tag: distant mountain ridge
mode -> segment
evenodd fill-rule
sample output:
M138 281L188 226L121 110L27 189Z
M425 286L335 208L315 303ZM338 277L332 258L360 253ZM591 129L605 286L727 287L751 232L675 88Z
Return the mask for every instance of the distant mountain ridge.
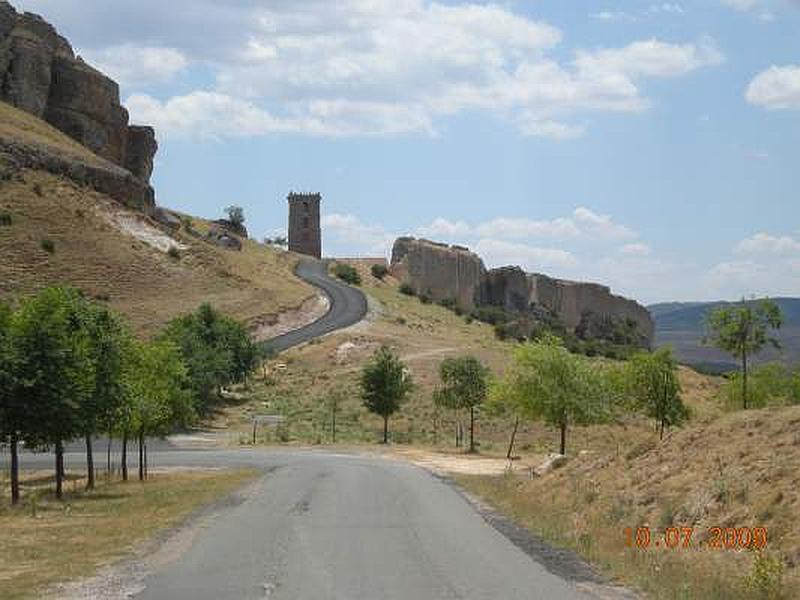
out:
M724 301L714 302L670 302L654 304L647 307L655 321L656 330L655 339L656 346L672 346L682 362L715 371L729 370L737 366L732 357L713 348L703 345L706 315L715 308L736 303ZM766 349L756 357L755 363L778 360L791 363L800 363L800 298L781 297L773 299L779 307L783 315L784 323L777 336L781 342L782 350Z

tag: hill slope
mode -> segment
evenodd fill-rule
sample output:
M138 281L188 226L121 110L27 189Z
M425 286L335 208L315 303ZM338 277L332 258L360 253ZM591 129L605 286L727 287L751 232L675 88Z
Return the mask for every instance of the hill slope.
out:
M705 316L712 310L729 303L721 302L678 302L655 304L648 307L656 322L656 346L671 345L680 359L689 364L713 366L723 369L736 367L729 355L703 345L702 340L705 332L704 325ZM782 360L794 363L800 361L800 298L774 298L784 316L784 325L778 335L783 347L781 353L771 349L766 350L756 358L756 362Z
M245 239L241 252L224 249L201 239L210 224L202 219L190 218L194 235L184 228L171 233L141 213L126 208L111 198L77 182L67 175L13 165L5 154L0 154L0 168L6 175L0 182L0 212L10 216L10 224L0 226L0 298L30 293L44 286L58 283L74 285L94 297L109 299L110 305L128 316L139 333L152 333L173 317L192 310L206 300L229 314L252 323L267 323L278 313L297 307L316 293L292 275L296 257ZM0 102L0 145L33 148L38 153L83 166L118 169L40 120ZM166 251L174 245L180 249L178 258L169 256ZM53 241L53 253L44 250L43 239Z

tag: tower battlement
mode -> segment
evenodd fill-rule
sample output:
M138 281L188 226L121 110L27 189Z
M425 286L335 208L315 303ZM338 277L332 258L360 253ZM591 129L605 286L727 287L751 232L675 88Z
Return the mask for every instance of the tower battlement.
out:
M302 193L290 192L287 198L289 205L289 217L288 236L289 250L321 259L321 238L320 205L322 197L320 193Z

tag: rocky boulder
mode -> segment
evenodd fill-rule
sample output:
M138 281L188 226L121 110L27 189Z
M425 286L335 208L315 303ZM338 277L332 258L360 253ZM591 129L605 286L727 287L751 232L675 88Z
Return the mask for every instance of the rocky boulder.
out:
M232 250L241 251L243 246L242 241L225 228L217 224L213 224L206 236L207 240L219 246Z

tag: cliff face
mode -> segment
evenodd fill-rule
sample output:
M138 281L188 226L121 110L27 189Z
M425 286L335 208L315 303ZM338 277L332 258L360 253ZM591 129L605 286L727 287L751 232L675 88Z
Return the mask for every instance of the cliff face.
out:
M157 147L154 131L149 127L129 126L128 112L120 103L119 87L115 82L76 57L68 41L59 35L54 28L40 17L29 13L19 14L6 0L0 0L0 99L49 123L101 157L129 171L138 179L148 186Z
M395 243L392 256L392 272L394 276L415 288L416 292L428 292L434 300L455 298L464 309L476 306L496 306L512 312L526 313L543 308L557 316L568 330L575 331L578 327L591 332L591 321L595 319L634 320L638 330L651 344L654 334L654 322L646 308L633 300L612 294L609 288L603 285L555 279L541 274L528 274L518 267L504 267L487 271L479 257L465 249L412 238L400 238Z
M453 299L463 308L473 308L485 274L485 268L481 259L476 255L463 248L407 237L397 239L392 251L391 271L394 276L413 287L417 292L428 294L434 301Z

